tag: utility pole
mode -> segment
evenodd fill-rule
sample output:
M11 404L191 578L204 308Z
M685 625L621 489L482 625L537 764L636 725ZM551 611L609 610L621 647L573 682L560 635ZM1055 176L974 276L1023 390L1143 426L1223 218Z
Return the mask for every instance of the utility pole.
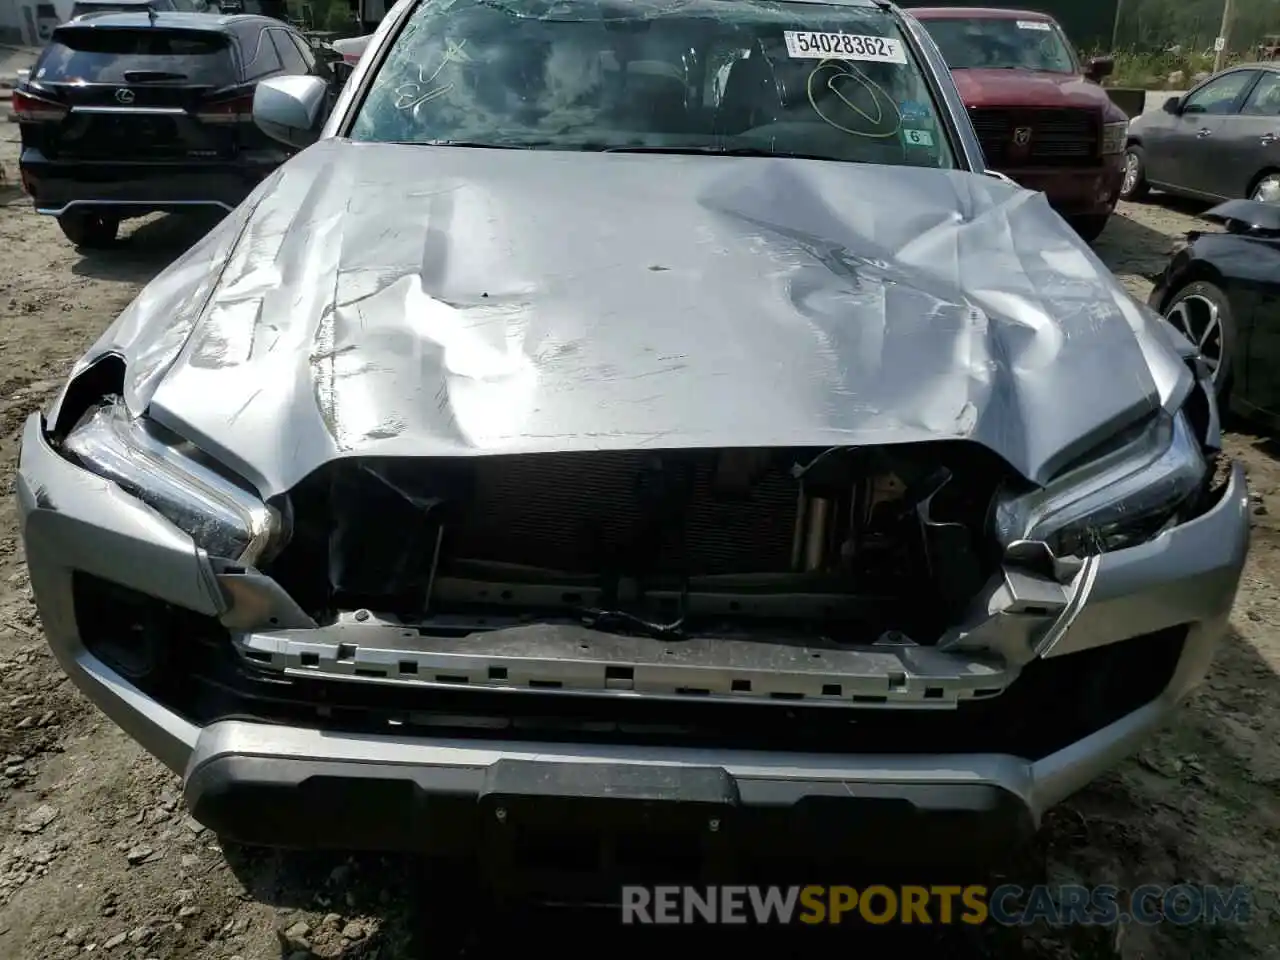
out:
M1224 0L1222 20L1218 36L1215 42L1214 72L1216 73L1222 70L1226 52L1226 44L1231 30L1234 13L1234 0Z
M1120 25L1123 0L1116 0L1116 5L1110 51L1114 56L1118 48L1118 37Z

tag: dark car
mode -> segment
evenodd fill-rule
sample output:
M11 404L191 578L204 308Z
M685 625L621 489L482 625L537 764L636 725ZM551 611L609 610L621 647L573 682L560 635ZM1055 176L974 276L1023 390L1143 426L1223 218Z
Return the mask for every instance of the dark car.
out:
M151 11L147 13L107 13L60 25L25 81L13 94L13 110L21 125L21 175L38 213L56 216L67 238L87 248L112 243L122 219L158 211L180 212L201 208L231 210L290 154L255 128L251 116L255 88L262 79L287 75L315 75L329 82L333 76L300 35L279 20L262 17Z
M1211 371L1221 407L1280 425L1280 378L1275 374L1280 353L1280 335L1273 346L1271 339L1280 329L1274 321L1280 309L1280 206L1252 200L1238 199L1221 204L1201 216L1226 227L1224 232L1194 231L1188 234L1188 244L1175 254L1150 295L1149 304L1198 346Z
M1093 240L1105 227L1119 197L1128 119L1098 83L1114 66L1107 57L1081 62L1059 24L1046 14L1015 9L938 7L911 9L910 13L922 22L948 62L990 166L1028 188L1044 192L1052 205L1088 240Z
M236 13L253 14L270 17L281 20L286 20L288 15L286 3L282 0L214 0L218 10L223 13Z
M149 8L156 12L177 11L200 12L203 8L197 0L76 0L71 9L69 20L73 20L85 16L116 12L137 12L146 13Z
M1236 66L1209 78L1181 97L1170 97L1160 110L1150 111L1135 119L1130 129L1122 197L1133 200L1142 199L1152 188L1197 199L1222 200L1249 198L1270 202L1280 202L1280 63L1259 63Z

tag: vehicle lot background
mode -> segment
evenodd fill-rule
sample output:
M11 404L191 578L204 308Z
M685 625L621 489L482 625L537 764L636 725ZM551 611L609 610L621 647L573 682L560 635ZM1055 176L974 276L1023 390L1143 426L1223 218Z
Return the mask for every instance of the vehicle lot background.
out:
M53 398L71 364L148 279L195 239L200 227L161 217L127 224L120 247L83 257L67 244L53 221L35 216L17 186L17 125L0 126L0 410L0 958L47 960L84 954L137 958L258 958L290 956L309 944L315 955L399 960L444 954L421 942L432 901L411 866L393 859L227 853L182 810L178 782L79 697L45 651L18 540L12 481L22 420ZM1195 960L1280 956L1280 940L1270 918L1280 884L1280 682L1280 524L1280 444L1243 429L1229 436L1230 451L1245 462L1255 500L1254 542L1232 627L1207 684L1175 724L1126 766L1051 815L1020 878L1065 883L1252 884L1261 914L1252 928L981 931L947 932L949 954L1027 958L1119 956ZM1098 244L1098 252L1134 293L1143 298L1175 241L1198 224L1192 207L1125 204ZM552 935L563 950L581 928L560 923ZM599 927L580 935L603 947Z

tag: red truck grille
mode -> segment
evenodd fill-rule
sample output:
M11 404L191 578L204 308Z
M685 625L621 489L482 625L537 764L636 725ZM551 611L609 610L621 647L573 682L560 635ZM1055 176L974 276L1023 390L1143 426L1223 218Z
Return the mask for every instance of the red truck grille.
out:
M1095 111L1075 109L1019 110L979 108L968 111L988 164L997 169L1004 167L1088 166L1097 162L1100 155L1100 117Z

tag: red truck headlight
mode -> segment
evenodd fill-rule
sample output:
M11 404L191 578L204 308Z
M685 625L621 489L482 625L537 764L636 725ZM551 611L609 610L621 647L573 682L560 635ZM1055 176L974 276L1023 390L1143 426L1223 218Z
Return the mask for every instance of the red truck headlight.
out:
M1102 141L1102 154L1109 155L1124 153L1126 147L1129 124L1127 120L1123 121L1104 123Z

